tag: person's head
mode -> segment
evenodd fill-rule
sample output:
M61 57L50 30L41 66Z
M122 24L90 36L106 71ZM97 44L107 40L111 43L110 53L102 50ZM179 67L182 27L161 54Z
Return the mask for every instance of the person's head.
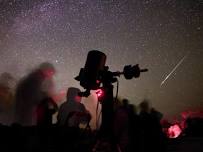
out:
M43 75L48 78L50 78L54 75L56 71L54 67L51 63L47 62L45 62L41 64L40 65L38 69L41 71L42 71Z
M66 96L68 102L71 101L77 102L81 102L81 98L78 94L80 91L80 89L73 87L69 87L71 88L68 88L67 94L67 98Z
M125 106L129 105L129 100L128 99L124 99L122 100L123 106Z
M139 106L141 112L150 112L150 106L149 101L145 99L145 100L140 103Z

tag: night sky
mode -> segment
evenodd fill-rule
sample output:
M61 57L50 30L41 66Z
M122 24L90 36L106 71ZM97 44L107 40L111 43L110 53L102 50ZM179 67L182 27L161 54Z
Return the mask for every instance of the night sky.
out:
M143 73L138 79L127 80L123 77L120 77L119 94L120 98L128 98L133 104L138 105L144 98L149 99L153 106L160 111L167 117L173 117L188 109L203 109L203 0L0 0L0 73L7 72L11 73L16 80L18 80L39 64L46 61L52 63L55 67L57 72L55 78L56 85L58 91L65 90L71 86L82 88L74 78L79 72L80 68L84 67L85 62L88 51L95 49L104 52L107 56L107 64L112 71L122 70L125 65L132 64L139 64L141 68L148 68L149 72Z

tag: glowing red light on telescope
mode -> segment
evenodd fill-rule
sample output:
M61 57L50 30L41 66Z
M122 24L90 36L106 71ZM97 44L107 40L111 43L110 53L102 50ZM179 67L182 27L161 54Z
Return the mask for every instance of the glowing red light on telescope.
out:
M98 98L102 97L104 93L102 89L98 89L96 92Z

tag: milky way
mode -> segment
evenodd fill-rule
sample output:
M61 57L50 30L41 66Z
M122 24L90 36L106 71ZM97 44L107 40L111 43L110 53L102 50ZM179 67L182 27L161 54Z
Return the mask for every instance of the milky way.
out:
M11 0L0 0L0 73L9 72L18 80L36 66L45 61L51 62L55 66L57 73L55 80L58 90L64 90L71 86L80 87L78 82L73 79L78 75L80 68L84 66L87 54L89 50L96 49L104 52L107 56L107 64L112 71L122 70L124 65L133 64L139 64L141 68L148 68L149 72L141 74L140 78L132 80L125 80L122 76L120 79L119 96L127 98L133 103L137 105L145 98L149 99L154 107L161 111L167 116L173 116L185 110L192 108L203 108L203 94L202 96L203 85L203 0L120 0L117 1L111 0ZM164 85L160 89L160 84L187 52L191 52L181 65L178 70L173 73Z

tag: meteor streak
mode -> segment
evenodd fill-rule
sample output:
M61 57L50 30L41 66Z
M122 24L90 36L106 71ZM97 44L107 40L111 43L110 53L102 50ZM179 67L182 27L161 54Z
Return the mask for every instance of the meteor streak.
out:
M161 87L165 82L174 72L181 64L185 59L186 58L188 54L186 54L178 63L173 69L166 77L161 83L160 86Z

